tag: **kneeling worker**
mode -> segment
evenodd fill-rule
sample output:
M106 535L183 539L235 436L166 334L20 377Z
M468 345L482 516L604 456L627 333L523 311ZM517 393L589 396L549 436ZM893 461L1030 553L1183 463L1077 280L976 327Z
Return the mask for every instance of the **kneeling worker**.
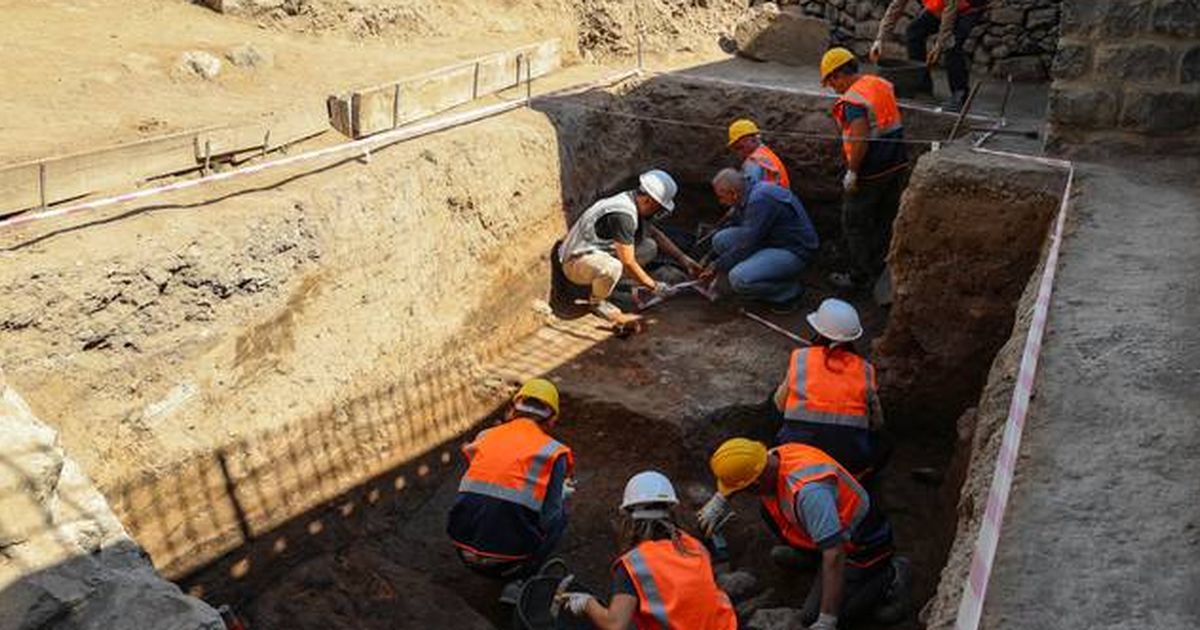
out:
M697 515L701 526L710 536L729 515L727 497L747 489L760 495L766 522L789 548L821 554L820 572L802 608L801 621L814 630L835 630L840 619L849 624L872 615L881 623L895 623L908 613L908 561L893 557L891 524L873 504L865 489L841 466L822 450L803 444L785 444L770 450L762 443L738 437L723 443L710 458L710 467L717 480L718 491Z
M635 249L645 229L657 246L679 262L691 274L697 273L701 267L683 252L661 231L643 221L663 218L675 209L674 198L679 187L666 171L650 170L639 176L639 188L596 201L577 219L559 248L558 255L565 276L571 283L591 287L590 304L595 314L618 325L624 325L636 321L638 317L625 314L607 299L624 273L628 273L636 282L656 292L665 288L645 271Z
M467 568L488 576L507 579L521 578L535 571L548 557L564 532L567 524L565 501L573 490L572 478L574 461L571 449L550 437L547 432L556 425L559 414L559 394L552 382L542 379L533 379L524 384L513 399L503 424L484 430L462 450L470 465L460 483L456 501L450 512L447 532Z
M749 183L736 169L726 168L717 173L712 182L714 192L721 204L737 209L742 217L740 225L719 230L712 239L713 250L717 257L699 276L703 279L714 277L719 272L727 274L730 286L738 296L767 301L780 310L790 309L802 292L799 277L809 261L815 257L819 243L818 236L802 204L790 190L767 182Z
M777 437L779 443L797 442L817 447L831 456L863 483L885 463L887 453L879 434L883 424L883 414L877 391L874 366L853 352L851 344L862 335L863 330L856 310L849 303L836 299L825 299L815 312L808 314L807 321L817 334L811 346L794 350L789 360L787 375L776 391L774 401L784 420Z
M626 484L621 509L624 517L622 547L628 550L614 563L614 585L610 606L604 607L591 594L571 592L559 596L565 608L575 614L586 616L595 627L607 630L624 630L631 627L648 630L737 630L737 618L728 597L716 584L708 552L700 542L681 529L673 512L678 500L670 479L655 471L645 471L633 476Z

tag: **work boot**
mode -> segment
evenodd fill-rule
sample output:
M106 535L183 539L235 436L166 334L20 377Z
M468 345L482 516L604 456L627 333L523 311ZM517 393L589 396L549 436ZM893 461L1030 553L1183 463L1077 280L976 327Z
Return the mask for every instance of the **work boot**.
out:
M777 545L772 547L770 555L772 561L781 568L794 571L806 571L815 569L819 562L819 555L815 553L802 551L786 545Z
M911 590L912 573L910 560L902 556L893 556L890 561L893 569L893 578L884 600L884 604L874 611L874 618L879 623L889 625L899 623L909 616L912 607Z
M500 603L508 605L514 606L518 603L525 580L521 579L516 579L505 584L498 599Z
M641 319L641 316L627 314L615 305L605 299L592 305L591 309L594 314L612 323L618 327L629 325Z

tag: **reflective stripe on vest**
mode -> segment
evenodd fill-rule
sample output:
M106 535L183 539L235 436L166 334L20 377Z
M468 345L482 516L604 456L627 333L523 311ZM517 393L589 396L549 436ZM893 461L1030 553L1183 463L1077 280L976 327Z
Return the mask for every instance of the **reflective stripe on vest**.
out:
M926 11L936 16L940 16L945 6L945 0L921 0ZM964 13L968 11L972 8L969 0L957 0L957 5L958 13Z
M875 385L873 367L866 361L847 350L831 355L827 347L816 346L793 351L789 367L784 417L788 420L809 422L869 429L869 398ZM842 371L833 371L827 366L831 361L842 364Z
M458 488L459 492L469 492L492 497L520 505L536 511L540 511L548 489L554 461L561 455L567 456L567 472L569 476L573 469L573 456L570 449L546 435L532 419L518 417L494 428L481 432L475 441L462 448L470 464Z
M851 128L850 123L845 117L843 110L847 103L865 108L867 112L869 130L868 139L878 138L882 135L902 129L902 121L898 105L895 98L892 84L886 80L874 75L864 74L834 103L833 114L842 129L844 153L848 162L853 144L850 140Z
M764 170L765 174L764 180L786 188L790 188L790 179L786 169L776 154L766 145L761 145L746 159L756 164Z
M819 449L801 444L786 444L771 450L779 459L779 467L774 496L762 496L763 505L787 542L793 546L806 549L817 549L816 543L806 529L804 524L797 519L795 498L807 483L834 480L837 488L836 496L839 521L848 538L844 544L847 552L854 553L859 547L851 541L849 535L860 524L870 508L870 499L866 492L853 476L828 455Z
M698 540L680 531L680 544L688 553L682 553L672 540L644 541L620 558L619 562L629 574L640 602L632 620L639 630L736 630L736 615L727 596L716 586L709 555Z

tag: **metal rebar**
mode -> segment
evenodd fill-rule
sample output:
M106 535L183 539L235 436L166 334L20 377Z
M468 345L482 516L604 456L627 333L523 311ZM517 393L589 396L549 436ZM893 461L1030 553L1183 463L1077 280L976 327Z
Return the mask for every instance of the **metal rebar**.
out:
M40 205L42 210L47 209L47 196L46 185L47 179L45 162L39 162L39 189Z

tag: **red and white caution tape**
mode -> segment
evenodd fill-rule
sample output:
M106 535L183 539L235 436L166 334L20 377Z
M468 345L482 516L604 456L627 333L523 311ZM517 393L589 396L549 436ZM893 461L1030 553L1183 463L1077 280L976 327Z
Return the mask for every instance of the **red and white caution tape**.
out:
M1068 173L1060 207L1050 237L1051 239L1020 364L983 518L980 526L967 582L964 588L955 625L955 630L977 630L980 625L982 611L997 549L1003 520L1011 489L1023 430L1033 389L1056 271L1073 181L1074 169L1070 162L980 149L981 152L1033 160L1040 163L1068 168Z

